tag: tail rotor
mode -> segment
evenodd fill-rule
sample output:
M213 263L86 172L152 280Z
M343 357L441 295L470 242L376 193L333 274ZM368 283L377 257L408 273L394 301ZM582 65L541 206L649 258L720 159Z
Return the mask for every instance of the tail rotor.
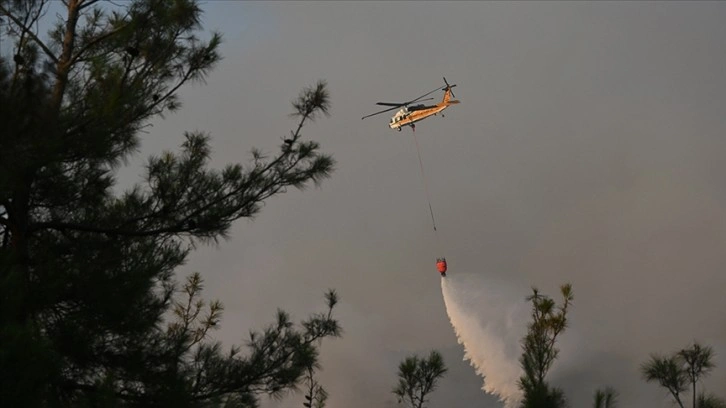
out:
M457 86L456 84L452 85L449 84L445 77L443 77L444 83L445 81L446 86L444 89L444 90L448 90L447 89L451 91L451 95L455 98L454 92L450 89Z

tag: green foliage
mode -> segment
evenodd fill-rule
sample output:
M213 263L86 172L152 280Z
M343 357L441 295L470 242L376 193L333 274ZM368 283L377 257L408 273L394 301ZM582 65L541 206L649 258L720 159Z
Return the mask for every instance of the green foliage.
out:
M698 397L697 404L697 408L726 408L726 401L712 394L707 394L701 393Z
M518 384L523 393L522 408L553 408L566 406L566 400L562 391L547 384L546 375L557 357L559 351L555 346L557 337L567 328L567 315L568 309L574 299L571 286L567 284L560 287L564 302L558 307L552 299L542 294L535 288L527 300L532 303L532 320L528 325L528 331L522 342L523 353L520 358L520 363L524 373L520 378Z
M711 347L703 347L695 342L691 348L684 349L678 352L678 356L682 359L685 365L684 369L687 377L692 386L692 390L693 407L696 408L697 404L696 398L697 392L696 386L701 377L708 375L715 365L712 361L714 353Z
M675 399L679 406L683 407L680 395L688 389L688 381L676 356L662 356L653 354L648 361L641 366L641 372L646 381L651 382L658 382L659 385L667 389Z
M525 391L523 399L521 403L521 408L561 408L567 406L567 402L563 392L561 389L555 387L551 387L546 383L545 383L532 386Z
M599 389L595 391L594 398L594 408L617 408L617 401L618 393L614 388L610 387L606 387L605 389Z
M195 0L137 0L111 5L93 0L68 0L53 29L46 37L36 31L40 21L49 17L47 0L0 0L4 45L9 54L0 56L0 317L0 389L4 406L209 406L251 406L260 392L276 395L298 384L317 359L320 339L341 334L331 311L338 299L333 291L327 294L328 310L295 325L282 310L273 326L252 334L245 354L238 345L227 351L209 339L210 331L218 326L223 308L219 302L206 302L201 299L202 279L195 273L179 289L174 273L197 243L224 239L233 221L257 214L265 201L291 187L302 188L327 178L335 166L332 157L319 152L319 144L301 139L301 128L320 114L329 114L329 95L324 81L308 88L293 102L298 125L271 156L254 150L250 164L231 164L220 170L209 169L209 136L201 132L187 133L179 151L149 158L143 182L118 195L113 192L117 167L138 150L144 130L151 119L179 109L178 89L191 82L201 82L219 60L220 34L212 33L206 41L199 38L201 12Z
M307 391L303 405L307 408L324 408L329 394L315 378L315 373L320 367L316 359L311 359L306 366L306 374L304 381ZM339 335L340 330L331 315L332 309L338 302L338 298L335 291L330 290L326 295L326 299L330 309L326 315L316 315L317 319L312 319L304 323L304 327L311 332L317 332L321 331L332 330L335 335ZM332 323L335 327L326 327Z
M646 382L657 382L661 387L666 388L680 407L684 407L681 397L683 393L688 391L689 384L691 385L692 405L695 408L700 406L697 400L697 382L711 371L716 366L712 361L714 353L711 347L704 347L695 342L690 348L683 349L668 356L663 356L656 354L651 355L649 360L641 366L641 372Z
M305 401L302 405L306 408L324 408L329 394L315 378L315 374L317 366L309 366L304 380L307 391L305 395Z
M431 351L427 359L415 355L408 357L400 363L398 371L399 383L392 391L398 398L398 403L405 403L411 408L422 408L427 401L426 397L436 389L438 380L442 378L448 370L445 365L442 357L440 353L436 351Z

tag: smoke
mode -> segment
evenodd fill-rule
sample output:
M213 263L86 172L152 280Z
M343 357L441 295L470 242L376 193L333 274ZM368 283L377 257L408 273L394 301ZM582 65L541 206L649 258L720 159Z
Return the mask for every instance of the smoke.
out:
M522 292L518 295L511 289L499 283L487 282L486 285L472 276L452 274L442 280L442 292L448 316L453 327L459 343L464 346L464 360L468 360L475 370L484 380L482 388L485 392L495 395L509 408L516 406L521 398L521 393L517 385L521 372L518 362L520 352L519 341L526 332L526 321L528 314L528 307L521 296ZM521 299L520 303L514 300Z

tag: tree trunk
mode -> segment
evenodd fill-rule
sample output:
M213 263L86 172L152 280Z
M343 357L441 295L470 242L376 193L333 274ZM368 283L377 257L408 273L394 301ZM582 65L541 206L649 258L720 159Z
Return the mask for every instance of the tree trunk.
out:
M697 395L696 392L696 381L694 380L692 384L693 384L692 392L693 408L696 408Z
M51 118L54 118L59 112L68 79L68 75L71 67L71 61L76 35L76 29L79 13L79 0L70 0L68 3L68 19L66 23L66 29L64 34L62 50L56 69L56 81L53 88L50 111Z

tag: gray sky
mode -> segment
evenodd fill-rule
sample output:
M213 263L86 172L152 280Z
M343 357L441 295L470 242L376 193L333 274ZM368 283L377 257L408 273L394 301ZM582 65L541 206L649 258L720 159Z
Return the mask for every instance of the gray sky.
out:
M482 301L482 319L492 319L526 297L532 284L555 296L558 284L572 282L576 297L570 330L562 337L560 358L552 371L552 381L565 389L574 406L588 406L595 388L611 384L621 392L621 407L671 406L664 391L639 379L638 367L651 352L670 352L697 340L716 347L718 367L706 385L718 392L726 379L726 273L726 158L726 75L726 4L719 2L565 2L561 3L509 2L309 2L265 3L221 1L204 3L206 27L224 33L223 61L204 85L189 86L182 93L184 109L153 127L143 146L142 157L179 146L184 130L205 130L213 136L214 166L248 160L252 146L272 152L293 126L290 102L303 87L327 79L332 99L332 115L304 128L304 136L320 142L338 161L337 172L320 187L271 198L257 219L238 222L229 241L195 252L182 274L200 270L207 282L206 297L221 299L227 309L218 338L229 344L243 342L249 330L270 323L278 306L300 319L321 308L323 291L334 287L343 299L336 313L345 329L344 338L323 342L321 382L331 394L328 407L393 407L397 365L405 355L439 349L451 370L432 398L431 407L501 406L481 391L482 380L464 358L446 314L434 261L441 254L449 259L451 279L465 279L486 294L499 287L511 295L511 304ZM463 103L419 124L417 132L439 230L434 240L411 129L398 133L387 128L388 113L361 121L360 116L376 111L375 101L408 100L443 84L442 76L459 85L454 92ZM265 403L270 407L300 407L302 396L293 395L281 401Z

